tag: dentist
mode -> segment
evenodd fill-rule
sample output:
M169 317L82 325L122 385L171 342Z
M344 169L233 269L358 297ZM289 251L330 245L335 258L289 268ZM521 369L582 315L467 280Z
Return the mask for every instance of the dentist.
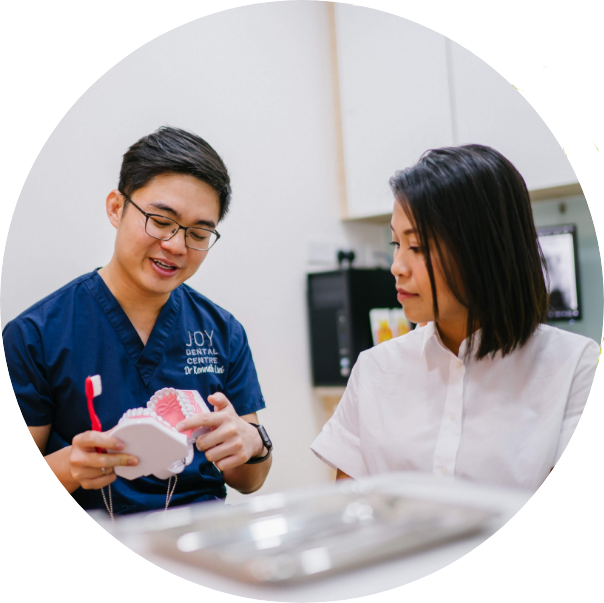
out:
M130 481L116 478L114 465L137 465L138 459L126 454L101 454L95 448L123 449L120 442L106 434L92 431L83 390L86 376L99 373L103 380L103 393L94 406L104 428L112 428L127 409L143 406L156 391L165 387L198 391L215 411L205 415L195 415L182 422L181 430L205 425L211 430L198 439L193 462L181 473L171 499L172 506L226 497L225 483L246 494L262 486L271 465L271 444L255 413L265 405L245 331L233 316L184 283L195 274L220 236L216 228L229 209L231 190L227 168L214 149L198 136L180 129L164 127L133 144L123 157L118 187L110 192L106 200L107 217L117 231L113 256L104 267L83 275L37 303L6 325L3 337L9 373L21 411L35 441L53 472L83 509L105 508L100 489L112 484L113 513L120 514L163 508L166 504L166 482L151 476Z

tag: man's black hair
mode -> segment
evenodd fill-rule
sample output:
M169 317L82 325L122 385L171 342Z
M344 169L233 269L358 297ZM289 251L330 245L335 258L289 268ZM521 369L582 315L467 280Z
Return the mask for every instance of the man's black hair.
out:
M445 281L455 298L468 310L467 336L472 347L476 328L481 328L480 341L475 355L477 359L500 352L503 356L524 345L547 315L548 294L544 274L545 261L537 239L527 187L522 177L510 161L491 147L474 144L430 150L424 153L416 165L396 173L390 180L391 189L417 232L423 251L431 284L435 321L439 320L436 294L432 250L440 260Z
M118 188L125 195L130 196L137 190L147 185L155 176L172 173L190 175L195 177L211 186L218 193L220 206L219 221L228 213L231 197L230 180L226 166L218 154L205 140L194 134L178 128L170 127L160 127L157 131L142 138L130 147L123 157Z

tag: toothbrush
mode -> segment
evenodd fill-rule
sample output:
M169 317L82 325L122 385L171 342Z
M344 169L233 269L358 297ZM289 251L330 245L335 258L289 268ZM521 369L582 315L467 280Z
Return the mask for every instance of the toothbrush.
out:
M93 398L101 395L102 391L101 375L93 375L95 376L85 378L85 391L87 399L87 403L93 431L102 431L102 426L100 421L94 410L93 402ZM96 447L97 452L102 453L106 451L103 449Z

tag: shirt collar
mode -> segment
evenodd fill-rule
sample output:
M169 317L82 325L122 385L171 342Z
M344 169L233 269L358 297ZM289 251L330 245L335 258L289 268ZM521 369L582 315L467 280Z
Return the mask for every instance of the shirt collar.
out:
M425 351L429 341L433 340L435 344L451 353L442 342L436 326L434 322L430 322L424 327L420 327L423 331L423 338L420 355L421 357L425 357ZM480 345L482 332L479 328L474 334L474 338L472 348L468 350L468 339L465 339L461 344L458 356L459 358L464 360L468 359L473 355Z
M423 332L423 339L420 354L422 358L425 354L425 349L427 344L429 340L436 336L438 336L436 327L434 322L428 322L424 327L420 327Z

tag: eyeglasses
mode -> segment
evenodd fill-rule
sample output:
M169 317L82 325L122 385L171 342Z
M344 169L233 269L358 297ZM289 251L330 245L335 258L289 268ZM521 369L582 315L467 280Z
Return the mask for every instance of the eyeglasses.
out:
M217 241L221 235L216 231L198 227L185 227L180 225L171 219L161 215L147 213L135 204L129 196L120 191L126 200L145 216L146 220L145 225L145 233L154 238L163 241L167 241L173 238L181 229L185 231L185 245L193 250L206 251L210 249Z

